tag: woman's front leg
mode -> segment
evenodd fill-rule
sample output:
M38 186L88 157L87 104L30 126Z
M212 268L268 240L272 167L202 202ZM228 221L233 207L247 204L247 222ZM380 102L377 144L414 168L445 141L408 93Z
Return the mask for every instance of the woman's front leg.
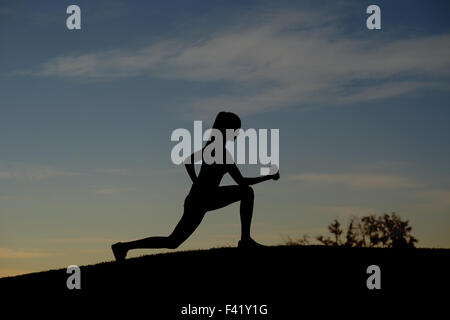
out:
M240 207L241 231L241 240L247 241L246 240L250 239L250 232L253 213L254 195L253 189L249 186L227 186L219 187L214 191L208 194L207 200L208 202L208 211L219 209L241 200Z

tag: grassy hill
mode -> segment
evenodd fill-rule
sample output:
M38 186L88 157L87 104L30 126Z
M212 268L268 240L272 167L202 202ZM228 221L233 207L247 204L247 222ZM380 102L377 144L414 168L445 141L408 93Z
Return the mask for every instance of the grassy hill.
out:
M180 315L184 306L214 306L223 309L220 315L217 311L212 319L258 319L279 318L281 314L295 314L313 306L334 304L348 306L362 303L366 305L392 303L393 299L415 299L419 297L441 296L437 291L449 285L450 249L403 249L355 248L315 246L275 246L254 250L245 250L234 248L223 248L150 255L129 259L123 263L107 262L95 265L81 266L81 290L68 290L66 286L68 275L65 269L55 270L0 279L0 290L11 299L29 297L41 305L59 299L67 303L104 305L108 311L145 309L148 315L160 315L157 319L203 319L209 316L190 316ZM268 315L224 315L225 305L267 305ZM381 290L369 290L365 284L369 276L366 272L367 266L376 264L381 268ZM327 308L318 308L316 312L326 312Z

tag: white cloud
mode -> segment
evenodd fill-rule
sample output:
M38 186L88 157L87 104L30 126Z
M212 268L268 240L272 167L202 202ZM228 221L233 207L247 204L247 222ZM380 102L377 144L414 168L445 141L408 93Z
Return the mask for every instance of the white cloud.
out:
M337 185L348 186L358 188L408 188L421 186L418 182L414 181L410 178L396 175L382 174L352 173L327 174L317 173L303 173L291 177L291 180L300 181L308 183L328 185Z
M168 59L177 50L177 46L172 41L165 41L139 49L135 51L111 50L101 52L62 56L51 59L42 65L38 75L86 78L104 78L127 77L133 76L148 72L159 64Z
M430 78L446 76L450 65L450 34L424 36L410 39L383 40L345 37L324 23L334 19L327 15L320 19L312 19L321 15L317 12L285 13L261 18L257 24L241 21L232 23L239 27L225 27L221 30L212 32L207 37L196 42L187 42L183 37L160 41L136 50L114 50L56 57L49 60L33 72L38 75L96 79L134 76L143 74L166 79L177 79L197 81L222 81L240 85L241 91L210 97L199 97L190 103L196 111L213 113L225 107L243 113L254 113L292 105L306 106L316 103L333 103L358 102L386 98L406 93L425 86L436 86L438 82L432 82ZM407 80L416 76L424 76L431 81L419 81Z

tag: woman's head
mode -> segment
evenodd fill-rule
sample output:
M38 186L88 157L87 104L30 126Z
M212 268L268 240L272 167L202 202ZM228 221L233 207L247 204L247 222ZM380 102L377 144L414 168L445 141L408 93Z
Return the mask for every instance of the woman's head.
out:
M220 130L224 139L226 136L226 130L229 129L236 130L241 128L241 121L239 117L235 114L231 112L227 112L221 111L223 112L219 112L216 118L212 128L215 129Z

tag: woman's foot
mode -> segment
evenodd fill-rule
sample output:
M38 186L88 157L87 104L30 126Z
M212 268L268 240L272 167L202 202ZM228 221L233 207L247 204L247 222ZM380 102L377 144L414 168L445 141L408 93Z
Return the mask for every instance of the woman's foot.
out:
M126 250L121 242L119 242L117 243L112 245L111 247L115 258L117 262L121 262L124 261L127 254L127 250Z
M238 248L264 248L267 247L261 244L257 242L250 238L248 239L243 239L238 242Z

